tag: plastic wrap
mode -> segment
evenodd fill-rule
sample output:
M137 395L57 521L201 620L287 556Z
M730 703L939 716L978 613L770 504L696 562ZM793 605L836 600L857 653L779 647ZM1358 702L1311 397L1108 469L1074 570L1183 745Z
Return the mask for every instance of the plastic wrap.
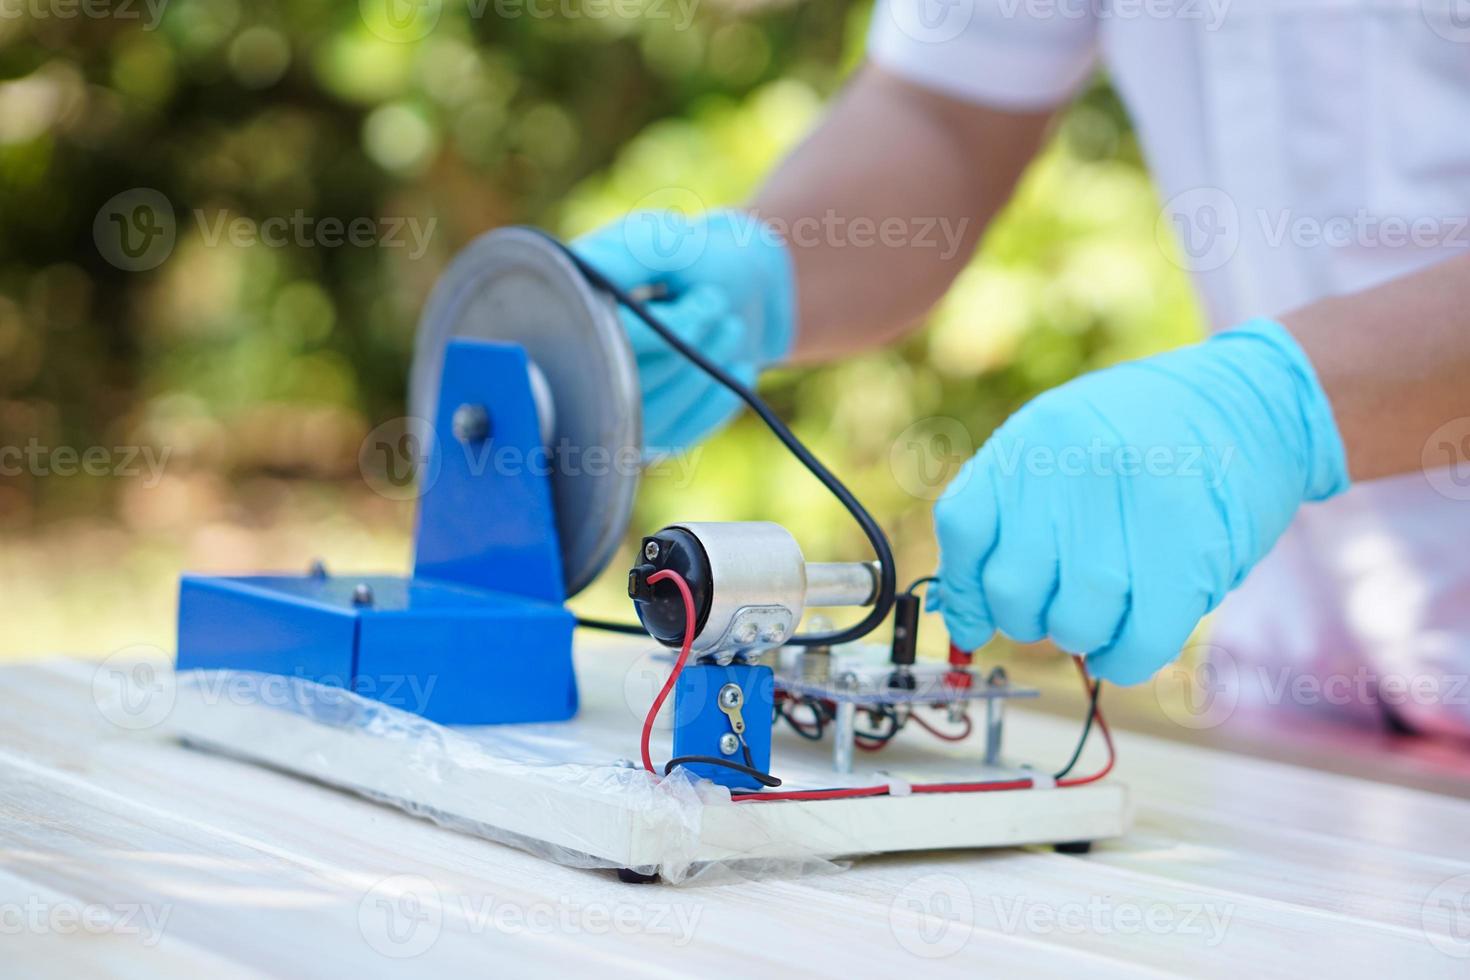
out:
M625 868L675 884L728 878L779 877L829 872L843 865L799 840L776 840L760 819L741 820L741 812L758 808L736 804L723 786L689 777L682 769L658 779L628 759L612 757L593 725L579 720L557 724L450 728L342 689L282 676L222 671L193 671L179 674L172 732L191 745L278 768L356 793L464 833L512 846L559 864L581 868ZM722 826L713 842L705 832L708 815L718 809Z

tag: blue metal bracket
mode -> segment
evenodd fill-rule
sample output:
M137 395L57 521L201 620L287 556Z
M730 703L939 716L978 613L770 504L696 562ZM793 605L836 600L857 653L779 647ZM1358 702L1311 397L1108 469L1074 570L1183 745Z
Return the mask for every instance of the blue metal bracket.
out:
M769 773L775 685L773 670L768 666L744 664L695 664L684 668L676 684L674 694L673 758L700 756L729 759L733 763L745 764L743 751L724 751L733 743L721 741L728 735L734 735L731 716L719 707L720 692L728 685L734 685L741 693L740 715L745 723L743 739L750 752L750 767ZM735 789L761 789L761 783L737 770L711 764L693 763L686 765L691 773Z
M183 577L180 590L178 669L229 669L282 674L342 687L448 725L566 720L577 712L577 692L570 651L575 618L566 609L556 522L526 353L516 345L456 339L447 348L426 473L435 474L420 497L413 577L305 576ZM456 411L485 425L455 425Z

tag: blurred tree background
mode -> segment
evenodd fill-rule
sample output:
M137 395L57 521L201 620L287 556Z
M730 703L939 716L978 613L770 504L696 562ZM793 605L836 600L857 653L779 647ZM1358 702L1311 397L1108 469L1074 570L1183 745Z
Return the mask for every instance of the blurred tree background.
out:
M0 446L32 452L0 475L0 583L7 620L0 656L105 652L145 642L171 651L176 577L181 570L301 569L316 555L338 569L405 570L413 504L376 495L358 470L358 449L373 426L401 415L416 315L442 266L473 236L495 225L528 221L574 236L673 186L714 205L740 201L807 128L861 57L869 3L845 0L0 0ZM1024 399L1081 371L1193 339L1200 323L1187 282L1156 236L1157 204L1121 106L1101 81L1060 117L1053 140L928 328L898 349L817 371L777 372L763 386L777 407L883 519L898 541L903 577L933 566L929 484L915 485L910 448L957 463ZM634 530L674 517L768 518L792 525L814 557L861 557L863 541L841 512L747 417L704 448L692 484L669 472L647 479ZM161 194L173 221L161 255L136 264L105 245L110 201L143 188ZM377 242L255 241L220 232L234 219L292 219L376 222ZM617 568L578 602L601 613L625 613ZM431 231L421 249L405 227Z

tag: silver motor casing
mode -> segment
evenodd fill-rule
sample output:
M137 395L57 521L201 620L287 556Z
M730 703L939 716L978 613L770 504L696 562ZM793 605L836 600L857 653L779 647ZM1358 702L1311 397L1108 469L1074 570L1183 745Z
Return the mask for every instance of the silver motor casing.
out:
M781 645L792 635L804 609L807 582L805 559L797 541L783 526L770 522L697 522L672 525L688 532L700 542L710 567L712 599L709 614L691 649L697 655L719 654L726 657Z

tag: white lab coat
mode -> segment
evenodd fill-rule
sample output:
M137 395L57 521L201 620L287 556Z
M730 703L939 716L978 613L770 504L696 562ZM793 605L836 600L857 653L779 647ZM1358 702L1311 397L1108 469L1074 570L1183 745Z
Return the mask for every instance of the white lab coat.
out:
M1101 62L1128 107L1182 250L1216 328L1390 280L1470 247L1470 17L1451 0L879 0L869 38L869 58L901 77L963 99L1017 110L1055 105L1072 96ZM1209 638L1212 655L1247 702L1328 711L1380 724L1390 714L1415 729L1470 734L1470 590L1470 484L1460 472L1435 470L1362 485L1327 503L1307 506L1277 546L1221 608ZM1437 435L1442 442L1470 437L1470 418ZM1394 327L1411 335L1413 322Z

